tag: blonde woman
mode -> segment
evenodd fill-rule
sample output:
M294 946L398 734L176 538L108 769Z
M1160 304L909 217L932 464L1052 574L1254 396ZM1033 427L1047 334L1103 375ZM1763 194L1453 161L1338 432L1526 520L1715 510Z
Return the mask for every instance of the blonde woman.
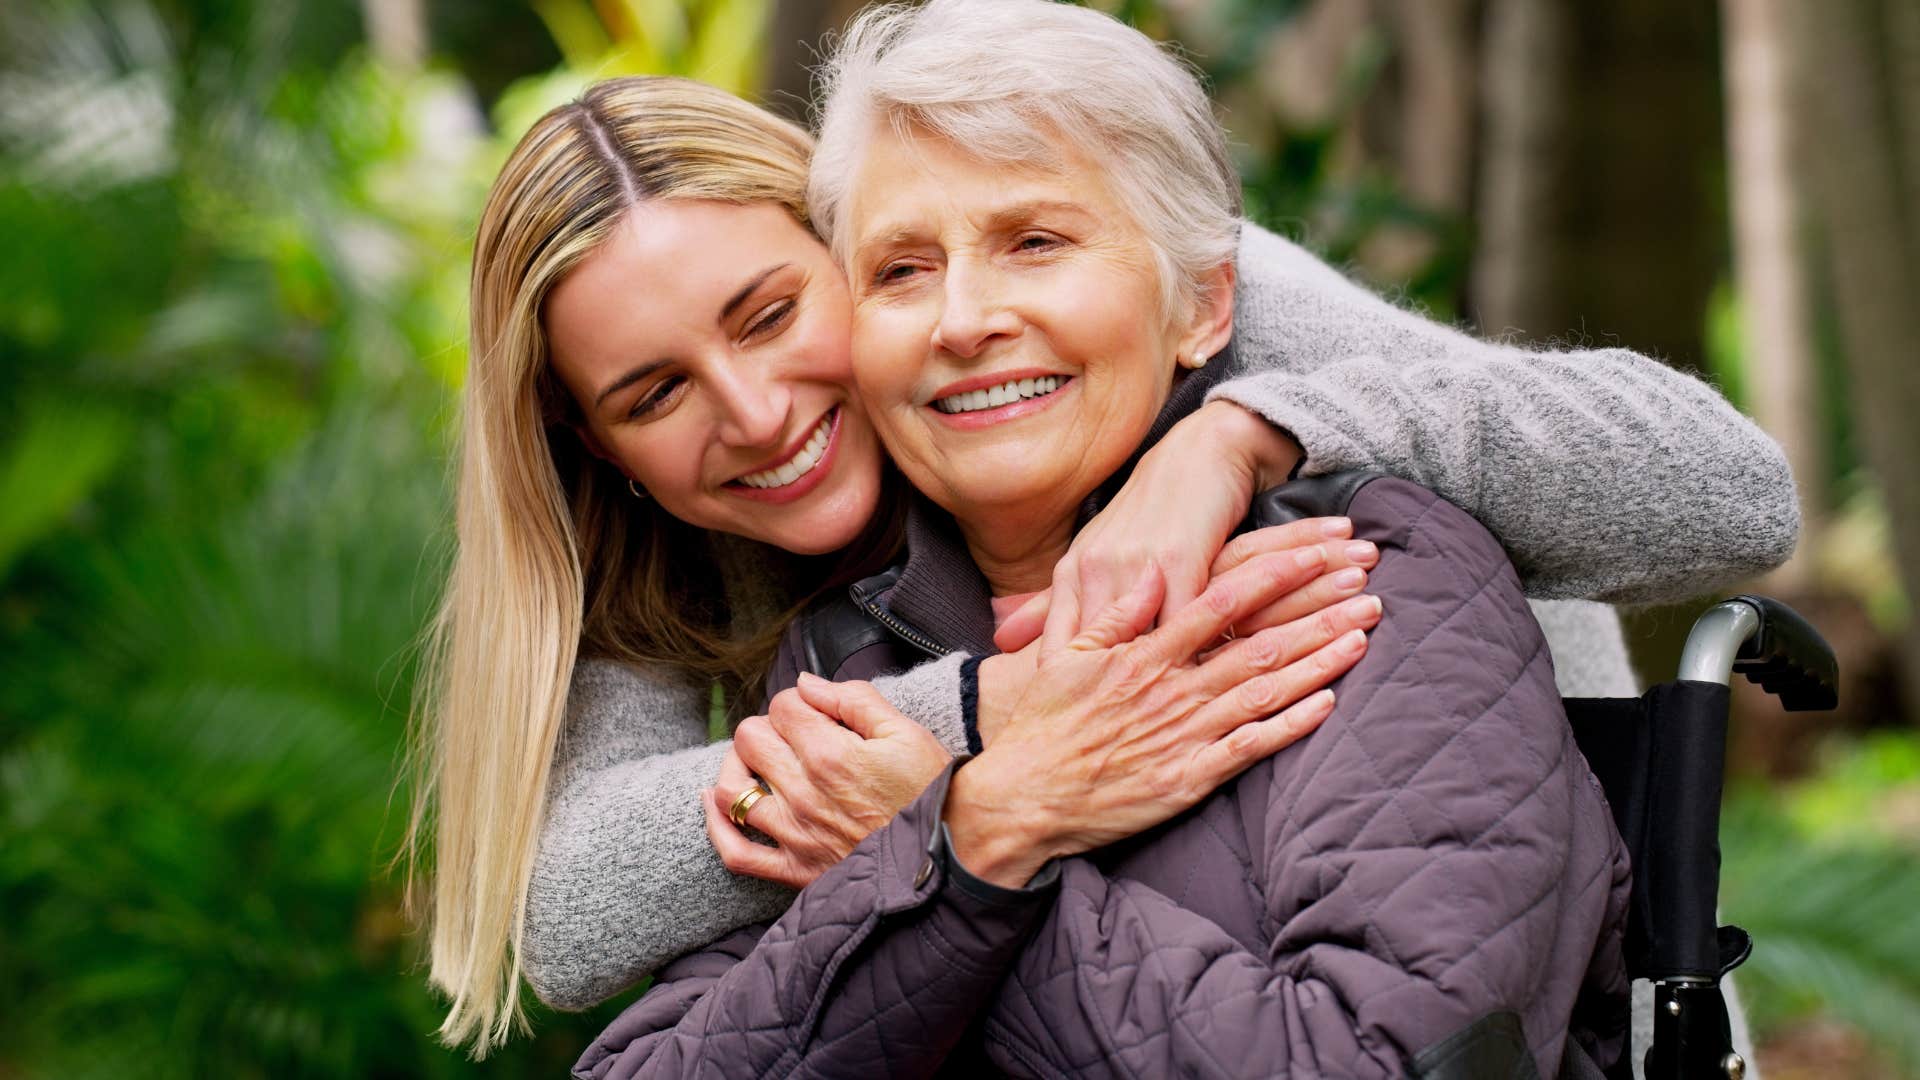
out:
M443 1036L485 1050L514 1030L520 977L560 1007L592 1005L691 948L782 910L790 891L730 874L705 839L705 805L728 748L706 742L712 687L738 700L753 687L787 614L808 595L884 562L896 545L897 498L847 378L846 283L806 228L806 134L723 93L678 79L605 82L536 124L510 158L488 201L474 255L472 347L457 512L459 551L437 630L413 837L422 850L432 829L432 979L453 999ZM1247 225L1239 239L1235 345L1245 375L1163 439L1055 573L1054 599L1094 613L1151 565L1168 581L1168 613L1206 587L1212 560L1256 489L1301 464L1310 472L1372 465L1418 480L1471 511L1504 539L1535 595L1638 599L1692 592L1778 559L1796 527L1777 449L1707 388L1631 352L1535 353L1483 343L1391 307L1279 238ZM1631 692L1616 621L1602 606L1539 606L1566 692ZM960 656L950 656L880 685L889 700L952 751L962 750ZM755 870L800 885L858 837L858 807L785 807L844 825L804 863ZM978 694L1006 702L1024 682L1018 654L980 663ZM1359 588L1329 566L1282 615L1331 604ZM710 312L673 302L699 266ZM1651 485L1671 495L1648 504L1627 498Z

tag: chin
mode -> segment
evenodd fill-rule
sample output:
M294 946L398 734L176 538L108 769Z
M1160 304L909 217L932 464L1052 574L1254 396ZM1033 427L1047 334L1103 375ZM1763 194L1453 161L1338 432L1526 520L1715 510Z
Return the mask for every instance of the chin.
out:
M856 485L858 490L831 493L806 512L782 519L763 534L751 537L794 554L808 556L829 554L848 546L858 537L876 511L879 497L877 476L871 484Z

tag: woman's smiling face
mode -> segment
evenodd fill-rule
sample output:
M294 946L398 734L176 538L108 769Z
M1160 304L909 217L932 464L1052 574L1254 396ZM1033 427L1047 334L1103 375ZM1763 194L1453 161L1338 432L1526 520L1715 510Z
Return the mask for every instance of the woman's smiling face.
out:
M876 509L880 487L880 451L867 417L850 398L850 305L845 280L823 245L780 206L656 198L630 209L609 238L553 288L542 311L552 368L580 408L582 438L675 516L692 524L743 536L803 554L831 552L851 542Z
M968 525L1000 530L1051 529L1134 451L1166 399L1184 333L1163 309L1153 249L1092 162L1070 155L1063 171L1011 170L964 153L936 136L902 137L885 124L876 131L853 184L846 219L854 309L854 375L871 417L893 459L917 487Z

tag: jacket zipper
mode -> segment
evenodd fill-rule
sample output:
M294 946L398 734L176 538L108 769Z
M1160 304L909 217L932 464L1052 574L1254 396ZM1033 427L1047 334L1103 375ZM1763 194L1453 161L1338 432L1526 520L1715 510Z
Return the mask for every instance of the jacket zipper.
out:
M932 657L941 657L947 655L952 651L936 644L926 637L892 616L881 607L876 599L870 599L863 596L860 601L864 609L873 618L898 636L922 650Z

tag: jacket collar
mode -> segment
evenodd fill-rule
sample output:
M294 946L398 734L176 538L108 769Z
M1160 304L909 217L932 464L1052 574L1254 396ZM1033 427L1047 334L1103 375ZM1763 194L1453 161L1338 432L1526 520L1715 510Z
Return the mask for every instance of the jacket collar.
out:
M992 642L994 628L989 585L969 555L956 523L945 511L916 493L910 506L906 528L907 557L894 582L883 581L894 572L859 583L889 612L947 650L985 657L999 652ZM1142 442L1125 464L1088 496L1080 508L1076 528L1082 527L1115 497L1140 460L1179 420L1196 411L1233 361L1230 345L1202 368L1177 372L1173 390Z

